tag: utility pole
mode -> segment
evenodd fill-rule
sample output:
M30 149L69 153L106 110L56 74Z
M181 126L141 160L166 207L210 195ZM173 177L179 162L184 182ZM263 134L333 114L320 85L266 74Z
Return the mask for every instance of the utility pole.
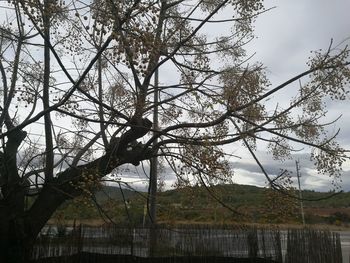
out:
M297 159L296 163L296 167L298 183L299 193L300 204L300 208L302 220L303 225L305 226L305 221L303 205L303 201L301 187L300 179L301 175L300 177L300 171L299 162Z
M156 155L151 159L150 168L150 181L149 204L150 228L150 241L149 254L152 258L155 253L155 248L157 244L157 240L156 235L157 237L156 228L157 221L156 214L156 205L157 185L158 163L158 159ZM155 72L154 81L154 101L153 124L153 135L156 135L158 128L158 112L159 92L158 88L159 82L159 72L157 67ZM156 138L153 143L153 147L157 144L158 140Z

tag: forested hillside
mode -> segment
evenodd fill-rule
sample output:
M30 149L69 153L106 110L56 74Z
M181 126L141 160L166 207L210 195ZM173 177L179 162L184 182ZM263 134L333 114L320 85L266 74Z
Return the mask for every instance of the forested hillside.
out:
M287 195L265 188L247 185L219 185L208 188L200 187L189 187L161 192L158 196L158 218L160 222L171 223L201 222L206 223L232 223L236 222L255 223L290 223L301 224L300 203L298 199L290 196L298 196L297 190L290 190ZM65 203L51 221L72 220L79 218L101 222L107 222L112 220L116 223L131 223L137 225L144 224L147 216L147 193L134 191L113 186L104 186L91 197L86 197ZM335 194L331 192L319 192L308 190L302 191L306 222L310 224L319 223L346 225L350 220L350 192Z

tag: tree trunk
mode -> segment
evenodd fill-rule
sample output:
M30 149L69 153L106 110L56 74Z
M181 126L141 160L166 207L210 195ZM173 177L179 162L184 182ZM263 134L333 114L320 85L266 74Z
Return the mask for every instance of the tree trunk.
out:
M4 183L1 187L1 191L3 195L0 201L0 262L8 263L9 262L25 262L25 252L29 246L26 243L27 237L25 229L24 210L24 199L26 191L26 186L23 182L18 173L16 161L16 157L19 146L25 137L27 132L17 130L8 135L8 138L4 152L0 154L0 175Z
M8 209L1 209L0 212L1 214L6 213L5 216L1 216L0 225L0 262L5 263L20 263L29 262L32 245L34 241L34 237L31 237L26 234L27 233L25 225L25 221L23 217L6 216Z
M16 156L18 147L24 138L26 133L19 130L10 135L3 155L0 151L0 174L8 183L1 187L2 197L0 195L0 263L16 263L29 262L31 258L31 252L36 238L49 219L59 206L67 200L81 195L83 191L77 186L79 181L83 180L82 173L88 173L98 178L103 176L119 165L126 163L132 163L136 165L142 160L151 158L154 155L152 149L144 149L142 144L133 145L131 150L127 149L127 145L148 132L150 128L151 124L147 119L138 122L118 140L110 147L117 150L107 150L106 154L95 160L85 164L75 167L71 167L58 174L48 182L43 185L34 202L27 211L24 205L24 202L28 187L18 173L16 162Z

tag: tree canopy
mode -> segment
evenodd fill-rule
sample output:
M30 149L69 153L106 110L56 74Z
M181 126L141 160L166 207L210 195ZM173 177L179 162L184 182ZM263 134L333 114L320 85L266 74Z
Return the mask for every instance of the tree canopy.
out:
M177 185L201 184L230 181L234 171L230 161L234 156L228 149L247 149L272 186L280 190L276 180L267 173L255 153L258 142L267 143L270 154L277 160L288 158L302 146L308 150L318 172L337 178L341 175L341 166L347 156L346 151L336 141L336 134L327 132L327 125L322 122L326 112L326 100L346 100L350 77L348 49L329 48L312 53L307 70L277 86L270 85L263 63L254 61L245 50L245 46L253 37L253 23L258 15L265 12L263 1L241 0L210 1L158 0L88 0L84 1L32 0L13 0L3 6L0 30L0 62L1 84L0 133L1 142L0 158L0 236L5 236L13 225L22 230L17 236L35 237L56 209L66 200L84 194L106 175L114 172L124 164L139 165L158 155L177 175ZM279 98L290 85L295 91L288 105L279 105ZM158 109L158 127L152 126L154 109ZM26 206L25 199L29 194L36 197L32 205ZM152 80L158 69L159 85Z

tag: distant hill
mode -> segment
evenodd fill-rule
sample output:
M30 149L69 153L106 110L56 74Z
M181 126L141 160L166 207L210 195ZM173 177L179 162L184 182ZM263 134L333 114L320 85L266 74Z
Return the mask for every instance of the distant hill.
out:
M271 190L266 188L248 185L231 184L229 185L217 185L209 187L187 187L159 192L157 199L157 214L160 222L175 223L219 223L242 222L267 223L301 223L299 200L294 198L290 199L287 195L271 194ZM134 191L114 186L103 186L95 195L98 205L89 199L75 199L66 202L56 214L54 218L97 220L113 218L114 222L122 223L131 222L142 225L146 216L147 193ZM306 221L311 224L350 224L350 192L336 194L305 190L302 193L304 199L313 201L304 201L304 206ZM297 196L298 192L294 191L288 194Z
M122 200L124 195L125 200L134 198L139 194L135 191L124 188L122 188L122 192L119 186L113 186L105 185L99 190L95 192L95 196L98 201L98 202L102 202L102 203L110 199L118 200Z
M189 187L178 189L173 189L158 193L158 198L161 203L178 203L185 200L192 195L194 195L195 203L202 204L208 203L210 198L210 192L224 202L236 206L261 206L264 201L264 195L266 191L266 188L249 185L233 184L221 185L212 186L207 189L203 187ZM303 199L305 199L304 204L307 207L330 207L334 208L339 207L350 207L350 192L344 192L335 194L334 192L319 192L311 190L303 190L302 193ZM97 191L95 194L98 201L103 202L110 199L122 200L122 194L120 188L115 186L103 186L101 190ZM125 199L131 199L136 198L141 195L147 195L147 192L135 192L135 191L123 188L123 192Z

